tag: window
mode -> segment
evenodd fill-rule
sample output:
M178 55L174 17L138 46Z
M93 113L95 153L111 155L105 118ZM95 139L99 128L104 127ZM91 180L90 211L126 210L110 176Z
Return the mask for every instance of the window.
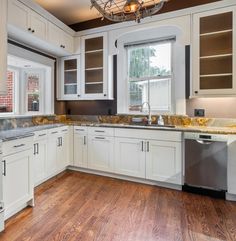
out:
M10 70L7 71L7 91L6 95L0 95L0 113L13 114L15 111L15 93L16 81L17 71L8 69Z
M37 70L34 71L27 71L25 72L26 92L26 108L27 112L33 112L37 113L37 112L41 113L43 112L42 108L43 104L43 90L42 86L43 84L43 71Z
M172 41L171 40L167 41L162 41L142 44L126 45L127 55L128 69L127 73L128 87L128 108L129 112L140 112L141 107L143 102L149 102L152 112L159 112L170 113L172 108L171 90L172 76Z

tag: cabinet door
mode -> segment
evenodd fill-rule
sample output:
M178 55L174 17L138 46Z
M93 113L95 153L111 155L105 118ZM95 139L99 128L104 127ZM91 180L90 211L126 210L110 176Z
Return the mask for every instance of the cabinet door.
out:
M28 23L29 19L28 16L30 9L20 2L16 0L12 0L8 1L8 23L21 29L27 31L29 25Z
M60 70L60 76L58 79L58 86L60 86L58 99L67 100L78 100L78 99L80 95L80 83L79 85L80 79L80 56L74 56L70 57L60 58L60 67L59 65Z
M136 177L145 178L145 156L144 143L143 141L139 139L123 138L115 138L115 172L119 174Z
M65 50L69 53L72 53L70 54L74 53L74 38L70 35L63 31L62 32L62 45L65 46Z
M177 184L181 184L182 178L182 154L181 143L179 142L152 141L147 141L146 156L146 178L152 180L169 183Z
M101 34L96 34L82 37L82 71L83 69L81 87L82 91L82 98L87 99L109 99L108 92L108 71L107 64L108 60L107 43L107 33L103 33Z
M87 168L88 167L87 150L87 136L86 134L78 133L75 132L74 135L74 166L79 167Z
M45 40L47 39L47 24L48 24L47 20L35 12L33 11L31 11L30 14L30 23L29 25L31 29L33 35L40 38L40 39Z
M32 155L31 150L26 150L28 151L23 151L3 158L3 163L4 167L3 186L3 196L5 207L5 218L7 218L14 214L20 207L28 201L33 198L33 191L32 168Z
M235 34L235 29L234 27L236 19L235 20L236 14L235 7L228 8L223 8L196 14L193 15L193 30L194 28L193 37L193 95L198 96L214 96L231 95L236 93L236 89L235 74L236 68L234 64L236 56L233 53L236 47Z
M88 168L95 169L93 170L108 171L113 171L113 151L114 139L113 137L97 136L89 136L88 139Z
M48 41L54 45L58 47L62 48L61 37L61 32L62 30L58 27L52 23L49 22L48 27Z
M46 175L46 165L45 167L47 160L47 139L43 140L40 140L34 143L34 154L33 158L34 158L33 162L34 170L34 185L36 186L40 184L45 179Z
M54 134L50 134L48 140L48 150L49 150L47 155L46 170L46 176L49 177L56 173L57 169L57 151L59 143L58 138L58 133L56 130Z

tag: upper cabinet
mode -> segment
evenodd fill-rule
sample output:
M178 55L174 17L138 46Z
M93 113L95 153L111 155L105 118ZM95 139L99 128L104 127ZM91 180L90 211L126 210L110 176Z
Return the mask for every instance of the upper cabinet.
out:
M32 34L41 39L46 40L47 38L47 20L40 15L33 11L29 8L23 4L16 0L11 0L9 1L8 2L8 23L24 31L26 31Z
M235 61L236 56L234 53L236 49L235 28L235 7L226 8L209 11L193 15L193 89L193 96L223 96L236 94L236 78L235 74L236 68Z
M65 57L58 60L58 72L59 70L58 77L58 93L57 98L61 100L72 100L77 99L79 98L81 93L80 88L80 56L79 55L75 56Z
M73 37L66 33L61 29L55 25L49 22L48 33L48 41L56 46L65 50L71 54L74 52L74 42Z
M111 92L110 89L112 87L112 83L109 83L108 78L108 55L107 32L85 36L81 37L81 50L82 60L81 67L82 65L81 81L82 99L109 99L113 97L109 93Z
M7 71L7 0L1 0L0 3L0 94L2 94L6 93L6 89Z
M74 53L74 37L66 32L55 24L51 22L45 17L32 9L21 2L17 0L8 0L8 29L9 37L14 40L24 43L28 45L53 54L57 56L66 56L70 55Z

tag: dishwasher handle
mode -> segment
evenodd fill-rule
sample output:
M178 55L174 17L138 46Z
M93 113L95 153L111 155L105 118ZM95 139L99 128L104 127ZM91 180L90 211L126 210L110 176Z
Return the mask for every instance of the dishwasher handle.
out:
M196 142L198 142L200 144L205 145L209 145L213 143L212 141L203 140L197 139L196 138Z

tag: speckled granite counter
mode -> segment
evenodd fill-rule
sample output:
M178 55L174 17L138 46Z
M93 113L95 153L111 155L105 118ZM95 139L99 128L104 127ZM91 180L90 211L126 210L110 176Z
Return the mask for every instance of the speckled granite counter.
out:
M50 124L46 125L42 125L34 126L23 128L17 128L9 130L1 131L0 132L0 140L4 141L3 142L12 140L19 139L27 137L33 136L35 131L39 131L41 130L54 128L62 126L64 126L64 124Z

